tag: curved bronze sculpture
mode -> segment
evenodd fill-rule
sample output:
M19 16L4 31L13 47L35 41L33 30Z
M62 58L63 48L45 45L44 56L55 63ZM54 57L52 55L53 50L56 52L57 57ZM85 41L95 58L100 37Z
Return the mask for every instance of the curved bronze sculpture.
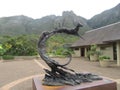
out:
M67 34L79 36L78 31L79 31L79 27L83 27L82 26L81 24L78 24L75 28L70 30L66 29L60 29L49 32L43 32L39 39L38 45L38 49L39 53L40 56L51 69L51 71L47 69L44 69L46 73L44 78L43 80L43 84L46 85L65 85L65 84L69 85L73 85L80 84L82 82L90 82L94 80L99 80L103 79L101 78L96 75L94 75L90 73L85 74L81 73L77 73L73 70L66 67L65 66L69 64L71 60L72 57L71 54L68 54L69 60L66 64L62 65L57 62L49 57L47 56L46 51L46 42L51 36L56 34L59 33L65 33Z

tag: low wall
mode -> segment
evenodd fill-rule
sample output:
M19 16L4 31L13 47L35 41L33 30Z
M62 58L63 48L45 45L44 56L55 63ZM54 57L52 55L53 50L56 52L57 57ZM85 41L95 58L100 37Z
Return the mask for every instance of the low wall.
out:
M38 56L14 56L14 58L20 60L18 59L30 60L36 59L40 59L40 57Z

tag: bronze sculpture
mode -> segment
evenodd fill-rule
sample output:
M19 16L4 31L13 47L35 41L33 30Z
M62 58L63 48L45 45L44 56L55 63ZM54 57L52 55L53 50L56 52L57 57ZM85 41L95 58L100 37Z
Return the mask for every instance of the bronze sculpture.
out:
M77 73L73 70L66 67L65 66L69 64L72 58L71 54L69 53L67 54L69 58L69 60L66 64L62 65L57 62L49 57L47 56L46 51L46 42L51 36L56 34L59 33L64 33L72 35L80 36L82 38L78 33L79 29L79 27L83 27L82 26L81 24L78 24L75 28L70 30L66 29L59 29L49 32L43 32L41 36L40 37L38 44L38 49L40 57L41 57L50 68L52 70L44 69L46 73L44 78L43 80L43 84L46 85L75 85L79 84L83 82L90 82L94 80L99 80L103 79L101 78L96 75L94 75L90 73L85 73L87 74L81 73Z

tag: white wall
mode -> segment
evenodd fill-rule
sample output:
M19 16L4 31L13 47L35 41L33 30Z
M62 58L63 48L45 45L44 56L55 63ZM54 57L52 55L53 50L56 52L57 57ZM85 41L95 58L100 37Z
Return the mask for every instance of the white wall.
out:
M113 46L111 45L103 45L100 47L100 51L101 51L103 55L108 56L112 59L110 60L113 60Z
M80 57L81 53L80 51L80 47L78 50L74 50L74 54L72 54L72 57Z

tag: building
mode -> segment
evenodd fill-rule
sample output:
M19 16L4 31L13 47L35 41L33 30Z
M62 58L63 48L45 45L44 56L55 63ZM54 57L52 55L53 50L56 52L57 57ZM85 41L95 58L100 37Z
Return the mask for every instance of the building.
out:
M106 55L110 57L111 59L116 61L118 66L120 66L120 22L112 24L96 29L92 30L86 32L83 36L84 39L81 39L74 43L73 43L71 47L74 48L75 52L76 57L77 56L80 56L87 57L87 52L89 51L90 47L90 45L92 45L96 44L98 46L97 49L98 50L102 52L104 56L105 55Z

